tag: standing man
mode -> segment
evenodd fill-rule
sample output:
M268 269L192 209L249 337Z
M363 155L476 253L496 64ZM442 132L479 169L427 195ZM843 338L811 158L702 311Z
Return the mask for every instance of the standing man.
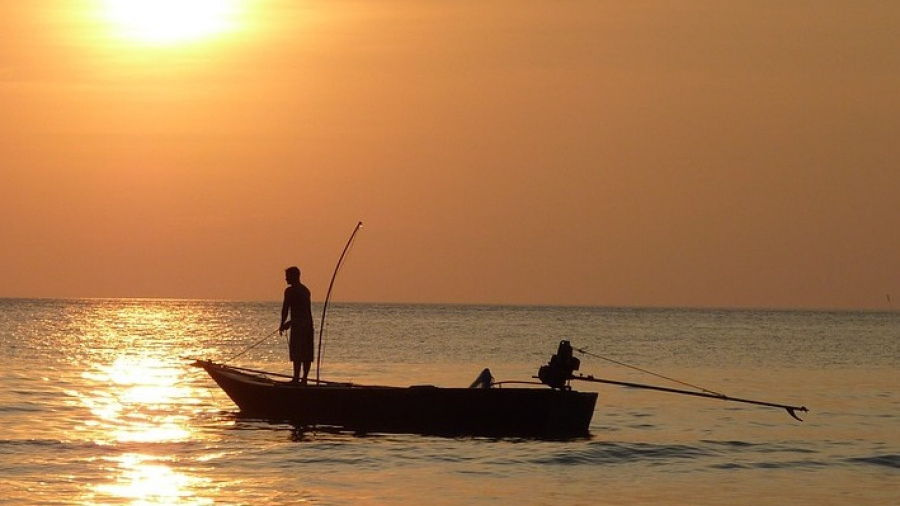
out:
M311 299L310 290L300 282L300 268L293 266L285 270L285 279L289 286L285 290L279 332L281 333L290 328L289 353L290 359L293 363L293 382L298 382L302 385L307 384L307 380L314 354L314 329L311 308ZM300 373L301 365L303 373L300 380Z

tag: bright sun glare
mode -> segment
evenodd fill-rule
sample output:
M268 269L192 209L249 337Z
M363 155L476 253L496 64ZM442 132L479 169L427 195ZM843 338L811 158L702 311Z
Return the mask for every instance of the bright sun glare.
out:
M104 0L103 4L104 15L114 26L120 37L149 45L171 45L201 40L227 31L233 28L237 12L237 0Z

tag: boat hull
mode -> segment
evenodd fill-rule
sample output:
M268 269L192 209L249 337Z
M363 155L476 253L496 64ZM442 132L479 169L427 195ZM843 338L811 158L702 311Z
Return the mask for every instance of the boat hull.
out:
M330 384L301 386L205 361L199 361L194 364L203 368L239 408L242 416L271 420L288 421L303 426L326 426L359 432L379 432L506 437L571 438L587 436L597 397L596 393L540 388L441 388L432 386L388 387Z

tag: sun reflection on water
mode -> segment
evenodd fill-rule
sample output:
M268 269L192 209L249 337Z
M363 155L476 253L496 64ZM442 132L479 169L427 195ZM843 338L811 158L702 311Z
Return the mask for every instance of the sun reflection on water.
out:
M179 410L172 409L172 405L191 404L196 403L190 388L181 384L182 369L157 358L133 356L120 356L110 365L97 365L94 370L83 373L84 379L97 386L94 390L80 395L82 403L88 407L95 416L88 424L95 442L108 444L130 442L175 442L189 439L191 434L186 415Z
M199 479L176 471L159 458L141 454L128 453L110 460L116 463L117 480L113 483L97 485L96 490L100 494L131 501L133 505L166 504L193 505L213 504L213 500L209 498L196 497L192 491L198 486Z
M185 382L183 365L152 356L127 354L118 356L110 363L97 363L81 377L91 388L76 395L92 415L84 421L80 430L84 431L86 438L113 451L101 460L110 464L104 471L109 474L108 481L93 486L93 494L134 505L163 504L211 504L211 499L198 497L195 491L203 487L202 478L178 469L180 463L173 461L166 450L167 445L188 442L202 437L194 433L190 418L194 406L201 402L196 392ZM126 453L114 453L122 448Z

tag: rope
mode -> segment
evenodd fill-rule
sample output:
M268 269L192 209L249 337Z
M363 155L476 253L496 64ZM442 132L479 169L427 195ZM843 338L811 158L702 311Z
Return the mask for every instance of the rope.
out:
M727 397L724 394L695 385L676 379L666 376L644 369L597 354L591 353L583 349L574 348L576 351L582 354L603 360L650 375L704 392L721 397Z
M277 329L237 354L223 361L223 364L229 362L238 358L261 344L274 335L280 330Z

